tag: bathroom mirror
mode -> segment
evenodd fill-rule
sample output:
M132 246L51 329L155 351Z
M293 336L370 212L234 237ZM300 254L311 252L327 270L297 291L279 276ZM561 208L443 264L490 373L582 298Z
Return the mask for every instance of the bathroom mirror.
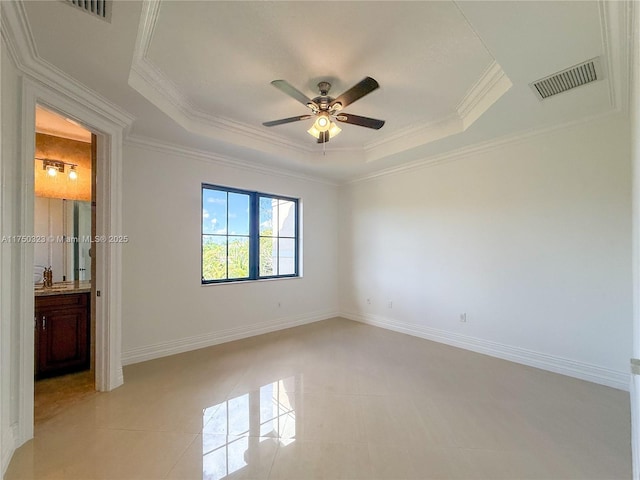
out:
M35 254L34 263L34 283L42 283L42 273L45 268L51 266L53 274L53 282L72 281L84 281L91 280L91 203L86 201L60 199L35 196L34 225Z

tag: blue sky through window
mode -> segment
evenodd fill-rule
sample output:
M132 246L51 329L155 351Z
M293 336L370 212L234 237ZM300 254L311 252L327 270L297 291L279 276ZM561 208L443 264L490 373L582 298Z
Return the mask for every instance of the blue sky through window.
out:
M250 196L245 194L208 189L203 189L202 222L202 230L203 234L233 235L249 235L249 205Z

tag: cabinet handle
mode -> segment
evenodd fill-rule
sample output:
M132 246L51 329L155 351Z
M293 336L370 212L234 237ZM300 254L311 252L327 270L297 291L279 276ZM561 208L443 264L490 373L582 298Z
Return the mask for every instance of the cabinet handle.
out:
M46 318L43 314L42 321L42 326L43 330L46 330Z

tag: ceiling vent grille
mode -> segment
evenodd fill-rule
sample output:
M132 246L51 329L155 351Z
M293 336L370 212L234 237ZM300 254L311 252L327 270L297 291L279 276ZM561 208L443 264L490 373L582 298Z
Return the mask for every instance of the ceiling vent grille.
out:
M531 86L538 97L542 100L577 87L593 82L602 78L599 59L595 58L582 63L549 76L532 83Z
M66 0L66 3L74 6L84 11L101 19L109 21L110 17L110 10L111 0Z

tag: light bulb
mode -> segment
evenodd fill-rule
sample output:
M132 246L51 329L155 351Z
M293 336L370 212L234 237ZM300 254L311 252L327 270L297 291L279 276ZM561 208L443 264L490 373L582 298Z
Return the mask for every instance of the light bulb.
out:
M330 125L330 119L328 113L324 112L320 114L319 115L314 125L317 130L321 132L327 131L329 129Z
M71 166L70 169L69 174L69 178L72 180L76 180L78 176L75 166Z
M52 166L48 166L47 168L47 172L50 177L54 177L57 175L57 171L56 167Z

